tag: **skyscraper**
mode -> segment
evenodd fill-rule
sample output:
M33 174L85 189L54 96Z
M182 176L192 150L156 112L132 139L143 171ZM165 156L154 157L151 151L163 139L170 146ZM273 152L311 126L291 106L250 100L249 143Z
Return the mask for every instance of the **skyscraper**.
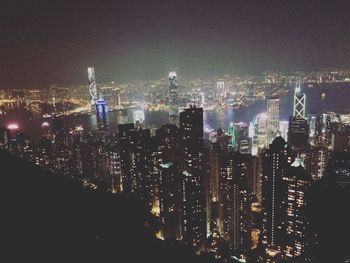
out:
M288 133L289 125L289 121L280 121L280 125L279 132L280 130L280 135L283 139L287 141L288 139Z
M283 178L287 176L288 168L292 161L292 156L290 151L288 150L286 142L282 137L275 138L270 147L263 155L262 201L263 221L263 244L267 247L268 251L272 251L274 253L280 253L283 251L285 243L285 234L284 227L286 204L285 195L287 191L287 186Z
M248 81L247 84L247 88L246 97L247 101L254 101L254 88L253 83L252 81Z
M257 115L256 115L253 122L253 141L252 154L257 154L258 150L261 149L268 147L267 142L267 114L265 113L261 113Z
M159 165L160 211L160 215L164 228L163 235L165 238L172 237L181 238L181 206L180 208L181 200L181 177L179 163L179 130L177 126L169 124L166 124L156 131L157 149Z
M168 80L169 92L169 123L172 124L179 126L178 121L179 116L178 107L179 109L178 100L178 91L177 76L176 72L171 72L170 71Z
M201 108L191 107L180 113L180 126L181 146L180 155L182 159L182 163L181 166L183 175L182 188L182 232L185 243L193 245L198 250L202 249L202 245L205 237L206 229L206 223L205 206L206 202L205 185L205 176L203 164L203 109Z
M305 172L301 159L296 158L294 162L289 166L287 174L284 179L287 185L287 198L285 198L287 207L286 218L284 225L286 233L286 243L285 254L287 258L293 258L298 257L304 261L302 262L308 262L308 256L306 252L311 244L310 243L311 232L309 228L309 220L307 215L308 195L308 191L311 184L311 179Z
M305 118L292 116L289 118L288 139L288 143L292 146L293 150L299 150L305 148L308 144L308 128L307 121Z
M223 211L222 216L224 217L219 221L223 221L223 236L228 242L231 249L236 253L245 251L250 248L250 234L251 226L250 209L251 205L250 192L248 189L248 174L250 171L249 166L251 166L251 155L244 155L237 152L230 152L220 157L220 195L219 204Z
M270 144L279 133L280 112L280 98L278 97L272 96L274 97L269 97L267 101L267 143Z
M106 141L108 134L108 128L109 130L108 124L109 126L108 117L108 112L107 103L104 99L100 98L95 102L96 109L97 125L97 130L100 135L100 139L101 137L102 141Z
M308 146L307 148L303 150L298 152L299 156L302 160L305 167L305 170L308 176L312 178L314 180L318 180L325 176L326 170L326 168L328 164L330 156L330 151L328 148L319 146L318 147L312 146Z
M217 80L216 87L216 98L220 105L224 102L225 94L226 96L225 87L225 82L223 80L219 80L218 82Z
M243 154L247 154L251 153L251 138L249 138L249 128L248 124L243 122L238 122L240 123L230 123L230 127L229 128L230 134L232 137L232 144L231 146L233 150L238 151Z
M118 127L118 136L120 151L120 155L122 175L122 187L123 191L127 193L131 193L132 191L132 181L131 168L132 164L133 152L131 148L132 146L135 142L135 128L134 124L119 124Z
M305 118L305 113L306 99L306 95L303 93L301 93L300 80L296 85L294 95L293 114L294 117Z
M208 214L211 233L213 231L218 231L219 235L224 236L223 227L223 212L221 204L221 197L222 199L220 188L220 160L223 154L222 148L219 143L210 143L209 148L210 173L209 182L209 193L208 200L209 198L210 207L208 210L209 216Z
M98 95L96 83L95 76L95 72L93 67L90 67L86 70L88 71L88 82L89 86L88 87L91 98L91 105L95 105L96 100L97 102Z
M308 118L309 136L309 141L310 145L315 146L316 146L317 142L317 138L320 132L320 125L319 116L318 116L315 114L308 114Z

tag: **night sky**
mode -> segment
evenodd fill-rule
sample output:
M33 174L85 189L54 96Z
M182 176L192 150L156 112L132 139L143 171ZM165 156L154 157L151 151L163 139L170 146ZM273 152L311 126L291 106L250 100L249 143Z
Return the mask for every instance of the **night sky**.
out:
M333 66L350 67L350 1L279 0L263 1L210 0L195 1L145 0L141 1L131 0L122 1L84 0L59 1L3 0L0 4L0 88L45 88L51 85L83 84L87 83L86 68L91 65L95 66L98 82L138 79L153 79L163 77L171 70L177 70L178 74L186 77L201 76L229 73L259 73L266 70L310 70Z

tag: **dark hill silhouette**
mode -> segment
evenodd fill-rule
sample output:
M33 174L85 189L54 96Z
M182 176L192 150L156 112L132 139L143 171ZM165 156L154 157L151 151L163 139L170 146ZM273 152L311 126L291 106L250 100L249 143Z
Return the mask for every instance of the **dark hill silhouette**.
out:
M0 237L1 243L1 258L6 258L5 262L208 262L202 258L194 255L190 250L178 245L174 245L155 239L150 231L144 224L148 216L140 203L134 199L109 193L84 189L78 181L72 178L53 176L41 168L4 152L0 151L0 189L1 211L0 215L1 231Z

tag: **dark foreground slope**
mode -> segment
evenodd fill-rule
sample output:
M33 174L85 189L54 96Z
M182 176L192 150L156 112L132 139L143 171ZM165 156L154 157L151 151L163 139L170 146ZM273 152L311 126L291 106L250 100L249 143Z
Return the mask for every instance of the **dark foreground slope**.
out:
M1 205L0 222L1 257L7 260L1 262L198 262L204 262L189 251L181 247L170 247L163 242L155 239L144 225L147 216L142 207L137 201L107 193L83 189L80 183L72 179L52 176L40 168L25 161L9 155L0 151L0 200Z

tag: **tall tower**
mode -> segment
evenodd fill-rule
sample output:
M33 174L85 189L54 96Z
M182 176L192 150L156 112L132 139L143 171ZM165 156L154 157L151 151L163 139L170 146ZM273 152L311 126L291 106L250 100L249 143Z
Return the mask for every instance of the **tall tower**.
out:
M279 132L280 111L280 98L278 97L273 96L268 98L267 103L267 143L269 144L275 139Z
M286 141L281 137L277 137L273 141L269 149L264 152L263 159L262 202L263 214L263 242L268 248L275 252L282 253L285 239L284 227L286 206L285 199L285 195L287 191L287 186L283 178L287 176L287 170L291 163L292 159L291 152L286 147Z
M299 150L305 148L308 144L308 129L307 120L301 117L295 117L291 116L289 119L288 138L288 143L292 146L293 150Z
M287 184L287 192L286 205L287 205L285 226L286 230L286 244L285 253L288 258L302 257L304 263L309 261L306 253L310 245L310 234L309 223L307 213L307 208L309 199L308 196L308 190L311 185L311 178L306 173L301 159L297 158L290 166L288 170L288 175L284 179Z
M246 95L247 101L253 101L254 99L254 90L253 83L252 81L248 81L247 84L247 88Z
M171 72L170 71L168 80L169 94L169 123L172 124L179 126L178 121L179 116L178 107L178 92L177 77L176 72Z
M175 125L167 124L156 131L157 151L157 158L159 162L159 166L160 210L160 215L162 222L164 225L163 235L165 238L172 237L181 238L181 208L180 204L181 192L181 179L179 176L179 129Z
M257 151L260 149L265 148L268 146L267 141L267 115L264 111L264 113L261 113L255 116L253 123L254 125L254 145L257 149L255 150Z
M293 111L293 115L294 117L305 118L305 111L306 95L303 93L301 93L300 80L296 85L294 93L294 100Z
M191 107L180 113L180 128L181 142L180 153L182 164L183 177L182 186L182 232L185 243L190 244L198 250L201 250L206 231L206 211L205 206L206 202L205 187L205 174L203 164L203 109L201 108Z
M89 92L91 96L91 105L95 105L96 102L98 97L97 90L95 75L95 72L93 67L88 67L87 72L88 70L88 81L89 87L88 85Z
M106 140L107 138L106 139L108 132L109 127L108 118L108 112L107 103L104 99L100 98L96 101L95 102L96 109L97 125L97 130L100 135L102 140Z
M238 152L230 152L221 156L219 163L220 167L219 169L220 173L219 177L220 185L220 195L219 206L223 211L223 220L219 220L223 222L223 237L229 241L229 245L232 250L236 252L242 252L250 248L250 230L251 226L249 213L251 205L249 192L247 188L248 180L249 167L251 164L251 159L250 155L245 155Z

